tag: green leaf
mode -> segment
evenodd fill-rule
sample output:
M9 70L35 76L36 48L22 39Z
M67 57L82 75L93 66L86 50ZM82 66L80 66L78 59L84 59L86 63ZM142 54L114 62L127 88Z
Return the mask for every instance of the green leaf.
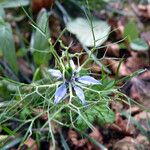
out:
M31 113L30 109L28 108L24 108L20 113L20 118L25 120Z
M0 0L0 6L4 8L11 8L15 7L24 6L28 5L30 1L28 0Z
M6 98L11 98L9 91L8 92L6 85L5 87L1 81L0 82L0 97L3 98L8 99Z
M130 47L134 50L139 51L147 51L149 48L148 44L142 39L138 38L136 39L135 39L130 43Z
M107 106L100 106L98 107L97 108L97 109L99 113L97 119L97 123L100 125L110 124L114 122L115 118L115 116L114 112L110 109L107 108Z
M2 79L4 80L0 80L0 97L5 98L3 99L7 99L11 98L13 93L17 93L15 92L18 91L18 86L20 86L16 84L8 81L9 80Z
M85 121L83 120L84 119L79 116L77 119L76 126L79 130L84 131L89 128L89 127ZM84 117L86 117L85 115Z
M33 54L34 60L37 65L46 64L48 64L48 61L51 57L51 55L49 51L49 45L48 38L50 37L50 33L48 21L48 14L46 10L44 9L42 9L38 15L37 21L36 24L37 22L37 27L35 32L34 32L32 36L31 49L33 50Z
M35 72L34 73L33 77L32 82L34 82L41 79L42 77L41 68L37 68Z
M107 40L109 32L110 32L110 27L107 23L107 22L99 20L96 20L92 21L93 27L93 33L92 31L92 27L88 21L87 19L81 18L77 18L74 20L70 21L67 25L67 30L73 34L75 34L78 40L85 46L89 47L93 47L94 45L94 38L95 36L95 45L96 47L101 45ZM93 34L94 32L94 37L93 38Z
M16 132L8 128L7 126L3 125L2 128L6 133L10 135L14 135L15 137L16 133Z
M0 50L3 52L4 58L8 63L13 71L16 73L18 72L17 59L16 57L15 46L13 39L12 31L11 27L8 23L4 22L4 21L1 17L0 19Z
M5 13L4 9L0 6L0 17L5 18Z
M136 25L133 21L128 22L125 26L124 35L125 38L126 36L129 42L130 42L137 38L138 38L139 33L138 29Z
M94 106L87 109L82 113L82 115L85 119L85 120L79 115L76 122L76 127L80 130L84 131L89 128L88 124L84 121L86 120L90 123L92 124L96 122L99 125L103 125L113 123L115 119L115 115L113 111L112 110L108 108L108 104L107 103L105 104L94 105Z

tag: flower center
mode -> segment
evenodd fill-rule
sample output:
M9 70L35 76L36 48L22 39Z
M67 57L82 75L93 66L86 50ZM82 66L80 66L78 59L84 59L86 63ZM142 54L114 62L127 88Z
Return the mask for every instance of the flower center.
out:
M66 68L65 73L65 79L69 80L70 81L73 75L73 69L71 67L67 67L69 68Z

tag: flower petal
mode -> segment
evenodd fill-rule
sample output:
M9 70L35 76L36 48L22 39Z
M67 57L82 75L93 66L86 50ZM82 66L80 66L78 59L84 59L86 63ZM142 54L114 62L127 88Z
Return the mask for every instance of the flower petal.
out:
M60 70L53 69L49 69L48 72L54 77L61 78L62 76L62 72L61 74Z
M74 86L74 90L78 98L81 100L82 104L85 104L86 103L84 93L82 89L77 86Z
M71 58L70 62L71 67L74 71L76 67L72 59Z
M88 85L101 84L99 81L94 78L90 76L83 76L76 79L78 80L78 81L84 84Z
M56 103L56 104L60 102L60 100L62 100L67 92L67 89L65 83L64 83L59 87L58 87L55 93L55 98L54 103Z

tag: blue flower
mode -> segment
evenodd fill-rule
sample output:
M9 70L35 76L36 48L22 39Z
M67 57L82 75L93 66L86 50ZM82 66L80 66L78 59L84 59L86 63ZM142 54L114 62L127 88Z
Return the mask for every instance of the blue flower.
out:
M82 104L86 104L85 97L83 90L78 86L77 87L77 83L80 83L85 85L89 85L102 84L99 81L94 78L90 76L83 76L79 77L79 74L80 68L75 69L77 68L76 67L73 61L74 60L70 60L70 68L68 64L67 63L66 68L63 74L60 70L53 69L49 69L48 72L54 77L60 80L63 80L63 82L56 90L55 94L55 98L54 103L56 104L60 102L65 96L68 92L68 88L70 84L71 86L71 88L75 90L74 91L76 95L80 100Z

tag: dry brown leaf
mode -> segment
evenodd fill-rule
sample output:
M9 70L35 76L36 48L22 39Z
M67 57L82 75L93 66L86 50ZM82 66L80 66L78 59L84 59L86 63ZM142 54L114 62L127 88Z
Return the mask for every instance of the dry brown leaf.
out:
M125 19L126 21L125 17L121 17L118 21L118 19L114 19L114 18L109 19L109 23L114 31L113 34L115 34L115 39L119 40L122 39L124 33Z
M134 89L134 93L136 90L136 93L138 93L142 96L150 97L150 92L149 94L150 86L150 82L149 81L145 81L139 78L139 77L135 77L131 79L132 84L132 88L136 88ZM133 94L133 91L131 90L132 93L130 94Z
M120 53L120 49L118 44L113 44L109 42L107 42L106 45L109 45L107 50L106 54L112 57L119 57Z
M142 4L138 5L139 13L139 15L142 17L146 17L144 18L150 19L150 4L148 5L140 5Z
M76 44L72 43L74 44L70 47L69 52L72 53L81 53L83 49L81 44L79 43L74 43Z
M90 66L92 72L95 73L100 73L101 69L101 67L95 63L92 63Z
M78 148L81 148L82 146L83 150L86 146L87 147L86 150L90 150L94 149L95 150L99 150L93 143L89 142L87 138L80 139L79 136L79 134L73 130L71 128L68 133L68 136L72 143L74 145ZM103 143L103 139L101 134L98 129L99 128L95 128L89 135L90 137L94 139L100 143Z
M128 124L128 120L123 120L119 113L117 113L116 116L115 123L112 124L107 127L111 129L112 129L125 135L134 135L135 133L135 128L132 124Z
M145 149L150 150L147 148L150 148L150 144L146 136L139 134L136 138L137 143L139 143L145 147Z
M87 139L78 139L78 135L79 137L78 133L71 129L70 129L68 133L68 136L72 143L74 145L78 147L82 147L83 146L87 143Z
M115 143L114 147L113 145L113 150L144 150L146 149L133 138L131 137L126 137L122 139Z
M120 67L118 75L119 77L126 76L127 76L131 74L131 72L127 67L124 62L123 62ZM110 67L114 74L117 72L117 69L120 62L115 60L110 59L108 60L107 61L107 65Z
M146 53L134 52L132 50L131 55L131 57L129 57L126 59L126 63L125 64L128 69L132 72L134 72L140 69L148 67L149 65L148 60L149 62L147 55L146 57Z
M143 111L142 112L134 116L134 119L138 122L140 123L140 126L141 124L144 129L145 127L145 130L149 131L150 129L150 128L147 121L148 121L149 118L150 120L150 113Z
M37 145L35 141L35 140L32 139L32 138L28 138L30 139L26 140L24 144L29 148L27 149L35 150L39 150Z
M50 24L51 34L52 38L54 38L56 40L61 32L61 23L59 19L59 16L55 13L53 13L50 18Z
M112 101L111 104L111 109L117 113L121 112L121 111L123 108L123 104L120 102L116 101Z
M55 0L32 0L32 9L34 13L35 11L35 13L39 11L41 10L39 9L45 8L49 8L53 5L54 1Z
M137 101L144 106L146 107L144 108L150 108L150 91L149 93L150 85L150 71L147 71L143 73L137 77L133 77L123 88L123 91L129 96L133 99Z
M148 44L150 48L150 30L149 32L145 32L141 33L141 38L143 38Z
M88 56L87 54L83 54L80 58L80 64L83 64L85 62L83 61L87 61L85 60L89 57Z
M131 115L134 115L141 112L141 109L139 107L135 106L131 106L130 108L125 111L130 114L131 112Z
M33 113L35 116L40 114L41 113L43 113L39 118L46 121L48 120L48 114L45 112L44 114L43 111L44 113L44 110L40 108L35 108L34 110L33 108Z

